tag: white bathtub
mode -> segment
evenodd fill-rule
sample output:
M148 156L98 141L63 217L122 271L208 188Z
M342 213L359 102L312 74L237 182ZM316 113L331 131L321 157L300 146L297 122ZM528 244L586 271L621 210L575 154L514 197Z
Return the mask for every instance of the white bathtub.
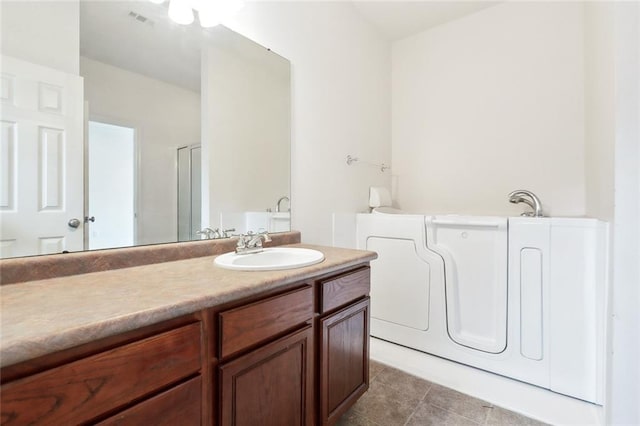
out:
M379 258L372 262L371 319L371 335L392 342L549 389L553 391L598 404L603 402L604 319L607 251L607 224L596 219L500 217L444 215L440 216L374 213L356 215L357 247L378 252Z

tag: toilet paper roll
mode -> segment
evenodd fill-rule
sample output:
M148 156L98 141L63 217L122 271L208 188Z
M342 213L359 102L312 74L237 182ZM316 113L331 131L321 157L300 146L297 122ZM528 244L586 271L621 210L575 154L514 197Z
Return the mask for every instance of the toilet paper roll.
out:
M390 192L388 188L384 187L370 187L369 205L371 208L392 206L392 200Z

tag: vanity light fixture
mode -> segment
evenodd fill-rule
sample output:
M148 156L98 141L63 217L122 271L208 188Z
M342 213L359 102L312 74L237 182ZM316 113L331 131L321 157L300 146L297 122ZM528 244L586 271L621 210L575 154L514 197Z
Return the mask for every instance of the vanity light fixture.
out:
M169 0L168 15L170 19L179 24L184 25L188 25L194 22L195 18L194 11L197 11L201 27L207 28L215 26L237 13L244 5L244 0ZM154 3L159 4L163 4L166 0L149 0Z

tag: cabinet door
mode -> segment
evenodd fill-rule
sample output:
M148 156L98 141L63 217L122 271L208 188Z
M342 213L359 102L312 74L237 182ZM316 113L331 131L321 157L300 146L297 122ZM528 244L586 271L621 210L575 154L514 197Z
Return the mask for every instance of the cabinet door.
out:
M332 315L320 320L321 345L320 370L320 396L321 424L326 425L332 425L369 387L369 297Z
M287 426L312 424L313 420L313 328L309 326L225 364L220 367L220 411L221 425L250 426L260 425Z

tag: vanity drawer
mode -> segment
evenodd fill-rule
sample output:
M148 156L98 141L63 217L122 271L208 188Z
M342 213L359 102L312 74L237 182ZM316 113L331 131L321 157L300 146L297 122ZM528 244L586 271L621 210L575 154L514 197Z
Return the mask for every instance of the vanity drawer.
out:
M320 281L321 293L321 313L323 314L336 308L347 304L370 293L370 267L364 267L326 280Z
M97 424L97 426L152 425L156 426L189 425L201 425L201 405L202 381L199 376L138 404Z
M313 315L313 293L311 285L303 288L223 312L219 313L220 335L220 357L224 358L258 343L263 342L276 335L292 328L311 319Z
M198 322L88 357L21 379L2 385L1 402L2 424L76 424L88 421L109 411L125 405L162 387L198 372L201 366L200 352L201 336L201 326Z

